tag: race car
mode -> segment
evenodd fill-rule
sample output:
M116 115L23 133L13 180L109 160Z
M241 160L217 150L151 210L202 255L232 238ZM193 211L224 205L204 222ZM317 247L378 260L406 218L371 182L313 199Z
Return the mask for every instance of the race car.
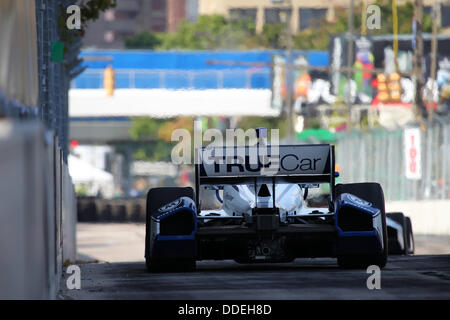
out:
M232 259L239 263L288 262L301 257L337 257L337 264L344 268L365 268L370 265L385 266L388 258L388 224L398 231L399 223L386 218L383 190L380 184L371 182L344 184L334 184L339 173L334 171L335 165L334 146L327 144L312 145L281 145L274 149L267 145L201 148L197 150L198 162L195 166L195 188L167 187L150 189L147 195L147 207L145 252L146 266L149 271L190 271L196 269L196 261ZM322 184L328 184L330 192L327 207L307 207L308 191ZM213 193L221 204L219 208L201 208L206 201L201 194Z

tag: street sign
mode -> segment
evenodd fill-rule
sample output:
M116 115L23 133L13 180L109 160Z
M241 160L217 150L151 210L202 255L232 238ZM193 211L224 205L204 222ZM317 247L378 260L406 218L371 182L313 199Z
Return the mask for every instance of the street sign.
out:
M64 42L58 41L51 43L51 61L56 62L62 62L64 59Z
M409 128L404 130L404 145L405 167L405 174L407 179L416 180L422 179L421 178L421 137L419 128Z

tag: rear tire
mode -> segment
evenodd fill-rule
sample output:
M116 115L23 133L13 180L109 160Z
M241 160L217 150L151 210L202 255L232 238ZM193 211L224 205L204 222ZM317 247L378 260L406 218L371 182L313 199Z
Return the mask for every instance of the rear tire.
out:
M407 254L407 237L406 222L404 214L400 212L395 212L393 213L387 213L386 216L391 219L393 220L402 226L404 248L400 248L398 244L396 242L389 246L389 254Z
M154 188L150 189L147 195L146 218L145 254L146 266L148 271L154 272L173 271L195 271L196 263L195 259L169 261L151 260L150 253L151 220L151 215L159 208L181 197L189 197L194 200L195 200L194 190L190 187L161 187L159 188Z
M414 238L413 233L411 220L409 217L405 217L406 232L407 246L406 254L409 255L415 254L414 253L415 249Z
M336 197L343 193L350 193L362 199L372 203L374 207L380 209L382 219L383 237L384 248L382 252L378 254L358 255L338 255L337 259L339 267L348 268L365 268L370 265L376 265L380 268L383 268L387 264L388 248L388 243L386 221L384 194L381 185L377 183L354 183L350 184L338 184L335 189Z

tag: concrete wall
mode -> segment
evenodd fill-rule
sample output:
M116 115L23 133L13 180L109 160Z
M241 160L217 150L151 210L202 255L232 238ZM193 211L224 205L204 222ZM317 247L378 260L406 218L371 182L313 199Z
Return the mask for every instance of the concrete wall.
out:
M63 262L74 262L76 259L76 234L77 212L77 206L74 186L70 177L67 164L63 163L62 168L62 218L63 252Z
M443 235L450 235L450 200L431 200L425 201L392 201L386 203L386 212L402 212L411 218L414 234Z
M60 150L52 133L46 132L39 122L17 122L2 120L0 124L0 299L55 299L61 276L63 259L75 260L75 196L67 167L63 164Z

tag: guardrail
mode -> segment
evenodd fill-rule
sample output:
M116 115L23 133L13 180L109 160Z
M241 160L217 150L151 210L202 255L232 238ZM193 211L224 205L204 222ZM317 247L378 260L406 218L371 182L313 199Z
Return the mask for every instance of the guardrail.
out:
M267 89L271 87L271 71L267 68L248 68L244 69L178 70L155 70L133 69L115 69L115 88L160 89L170 89L174 90L183 89L190 90L240 88L253 89ZM104 69L88 69L71 82L71 88L81 89L85 88L96 89L100 89L104 87Z

